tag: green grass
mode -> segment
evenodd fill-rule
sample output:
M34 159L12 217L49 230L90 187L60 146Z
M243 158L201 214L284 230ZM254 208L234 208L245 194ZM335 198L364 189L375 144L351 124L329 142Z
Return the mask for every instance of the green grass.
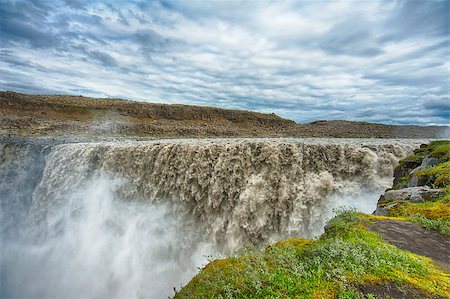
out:
M434 141L429 144L429 148L431 148L432 152L430 153L430 157L433 157L438 158L443 162L449 162L450 160L450 141L448 140L441 140L439 141Z
M408 253L382 241L377 234L363 229L370 220L355 212L349 211L340 214L328 223L325 234L315 241L306 241L302 239L290 239L268 247L264 250L252 250L243 252L237 256L211 262L185 287L174 298L362 298L355 287L361 284L388 281L411 286L431 295L450 297L450 276L434 266L428 259Z
M432 182L432 187L437 188L446 187L450 186L450 162L445 162L440 164L439 164L425 170L417 172L417 175L431 177L430 181Z
M431 142L427 145L422 145L419 149L414 150L413 154L400 161L396 169L397 171L401 171L403 176L400 178L398 183L387 190L398 190L407 187L408 179L408 173L418 166L420 166L424 158L432 157L440 159L441 164L416 174L430 177L429 183L433 184L437 188L448 186L450 183L450 140L440 140Z
M446 162L450 161L450 140L439 140L430 142L427 146L414 150L414 154L404 159L406 161L414 161L421 158L426 157L432 157L439 158L442 162Z
M450 187L445 188L446 193L443 197L436 200L420 203L413 203L405 201L394 201L399 204L388 210L388 216L393 217L399 217L405 220L410 221L419 225L439 232L450 237ZM388 205L395 202L385 202L381 205Z
M438 231L439 232L447 236L450 236L450 221L449 221L445 219L430 219L425 217L420 214L416 214L408 218L410 221L417 224L422 226L423 227Z

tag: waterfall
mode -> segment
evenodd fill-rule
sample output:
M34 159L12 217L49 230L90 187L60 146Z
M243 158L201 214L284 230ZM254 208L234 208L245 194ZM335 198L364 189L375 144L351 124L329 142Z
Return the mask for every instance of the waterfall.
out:
M419 140L309 139L183 139L171 140L74 143L53 146L49 152L38 151L31 159L0 151L0 178L11 177L12 164L34 165L41 161L40 171L23 176L15 175L30 181L31 191L11 188L21 180L8 180L9 194L1 196L3 253L1 259L2 297L26 297L105 298L142 297L159 298L166 297L172 293L172 288L188 281L196 273L196 268L206 262L204 255L225 253L237 250L247 245L261 245L290 236L314 237L320 234L327 219L333 216L333 209L343 206L356 208L369 213L374 211L379 194L392 183L393 169L398 161L420 144ZM26 221L12 229L6 220L14 207L12 193L27 197ZM16 152L29 153L22 146ZM28 168L15 165L26 174Z

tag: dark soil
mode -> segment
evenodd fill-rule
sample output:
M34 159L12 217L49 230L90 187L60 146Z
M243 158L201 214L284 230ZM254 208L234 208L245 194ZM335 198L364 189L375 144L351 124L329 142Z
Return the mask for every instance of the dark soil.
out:
M380 234L384 240L404 250L407 250L416 254L428 257L447 270L450 271L450 238L439 233L422 227L415 224L403 221L389 220L378 220L370 225L369 229Z

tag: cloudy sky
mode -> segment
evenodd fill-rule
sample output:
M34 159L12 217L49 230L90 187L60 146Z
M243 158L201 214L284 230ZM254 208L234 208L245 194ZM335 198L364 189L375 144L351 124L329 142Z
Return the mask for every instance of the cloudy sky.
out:
M76 1L36 0L18 1L0 0L0 89L29 93L70 94L100 97L115 97L165 103L179 103L245 109L278 114L302 123L320 119L340 119L398 124L449 124L450 112L449 87L449 0L385 1L224 1Z

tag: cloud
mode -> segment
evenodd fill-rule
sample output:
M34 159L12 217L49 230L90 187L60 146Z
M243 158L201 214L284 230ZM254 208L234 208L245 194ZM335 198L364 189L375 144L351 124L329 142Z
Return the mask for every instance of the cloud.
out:
M124 2L104 1L49 1L0 0L0 89L35 93L82 94L87 96L116 97L166 103L179 103L245 109L278 114L302 123L320 119L340 119L379 122L391 124L448 124L449 80L449 29L448 0L371 2L347 1L313 2L309 1L257 2L219 1L146 1L136 0Z
M344 54L348 55L373 56L379 55L383 53L371 31L371 24L368 23L362 18L357 17L353 19L344 21L343 23L336 24L333 28L326 33L321 43L322 48L332 54Z
M37 5L32 2L28 4L19 2L12 5L0 5L0 23L2 43L15 42L25 42L33 47L40 48L46 48L56 46L59 42L59 38L52 32L50 28L45 28L46 26L43 21L46 17L45 7Z
M444 119L445 120L449 121L450 117L450 102L446 96L449 96L447 95L440 98L429 99L423 104L423 108L429 112L429 113L435 117Z
M424 1L410 0L398 1L393 13L390 18L386 23L386 30L391 31L391 35L387 35L394 40L405 38L415 38L419 36L423 36L427 37L432 36L448 36L449 30L449 1L445 0L436 0Z
M89 57L87 57L98 61L103 65L113 67L111 66L116 66L117 64L114 58L113 58L108 54L100 51L94 50L92 51L88 51L87 53Z

